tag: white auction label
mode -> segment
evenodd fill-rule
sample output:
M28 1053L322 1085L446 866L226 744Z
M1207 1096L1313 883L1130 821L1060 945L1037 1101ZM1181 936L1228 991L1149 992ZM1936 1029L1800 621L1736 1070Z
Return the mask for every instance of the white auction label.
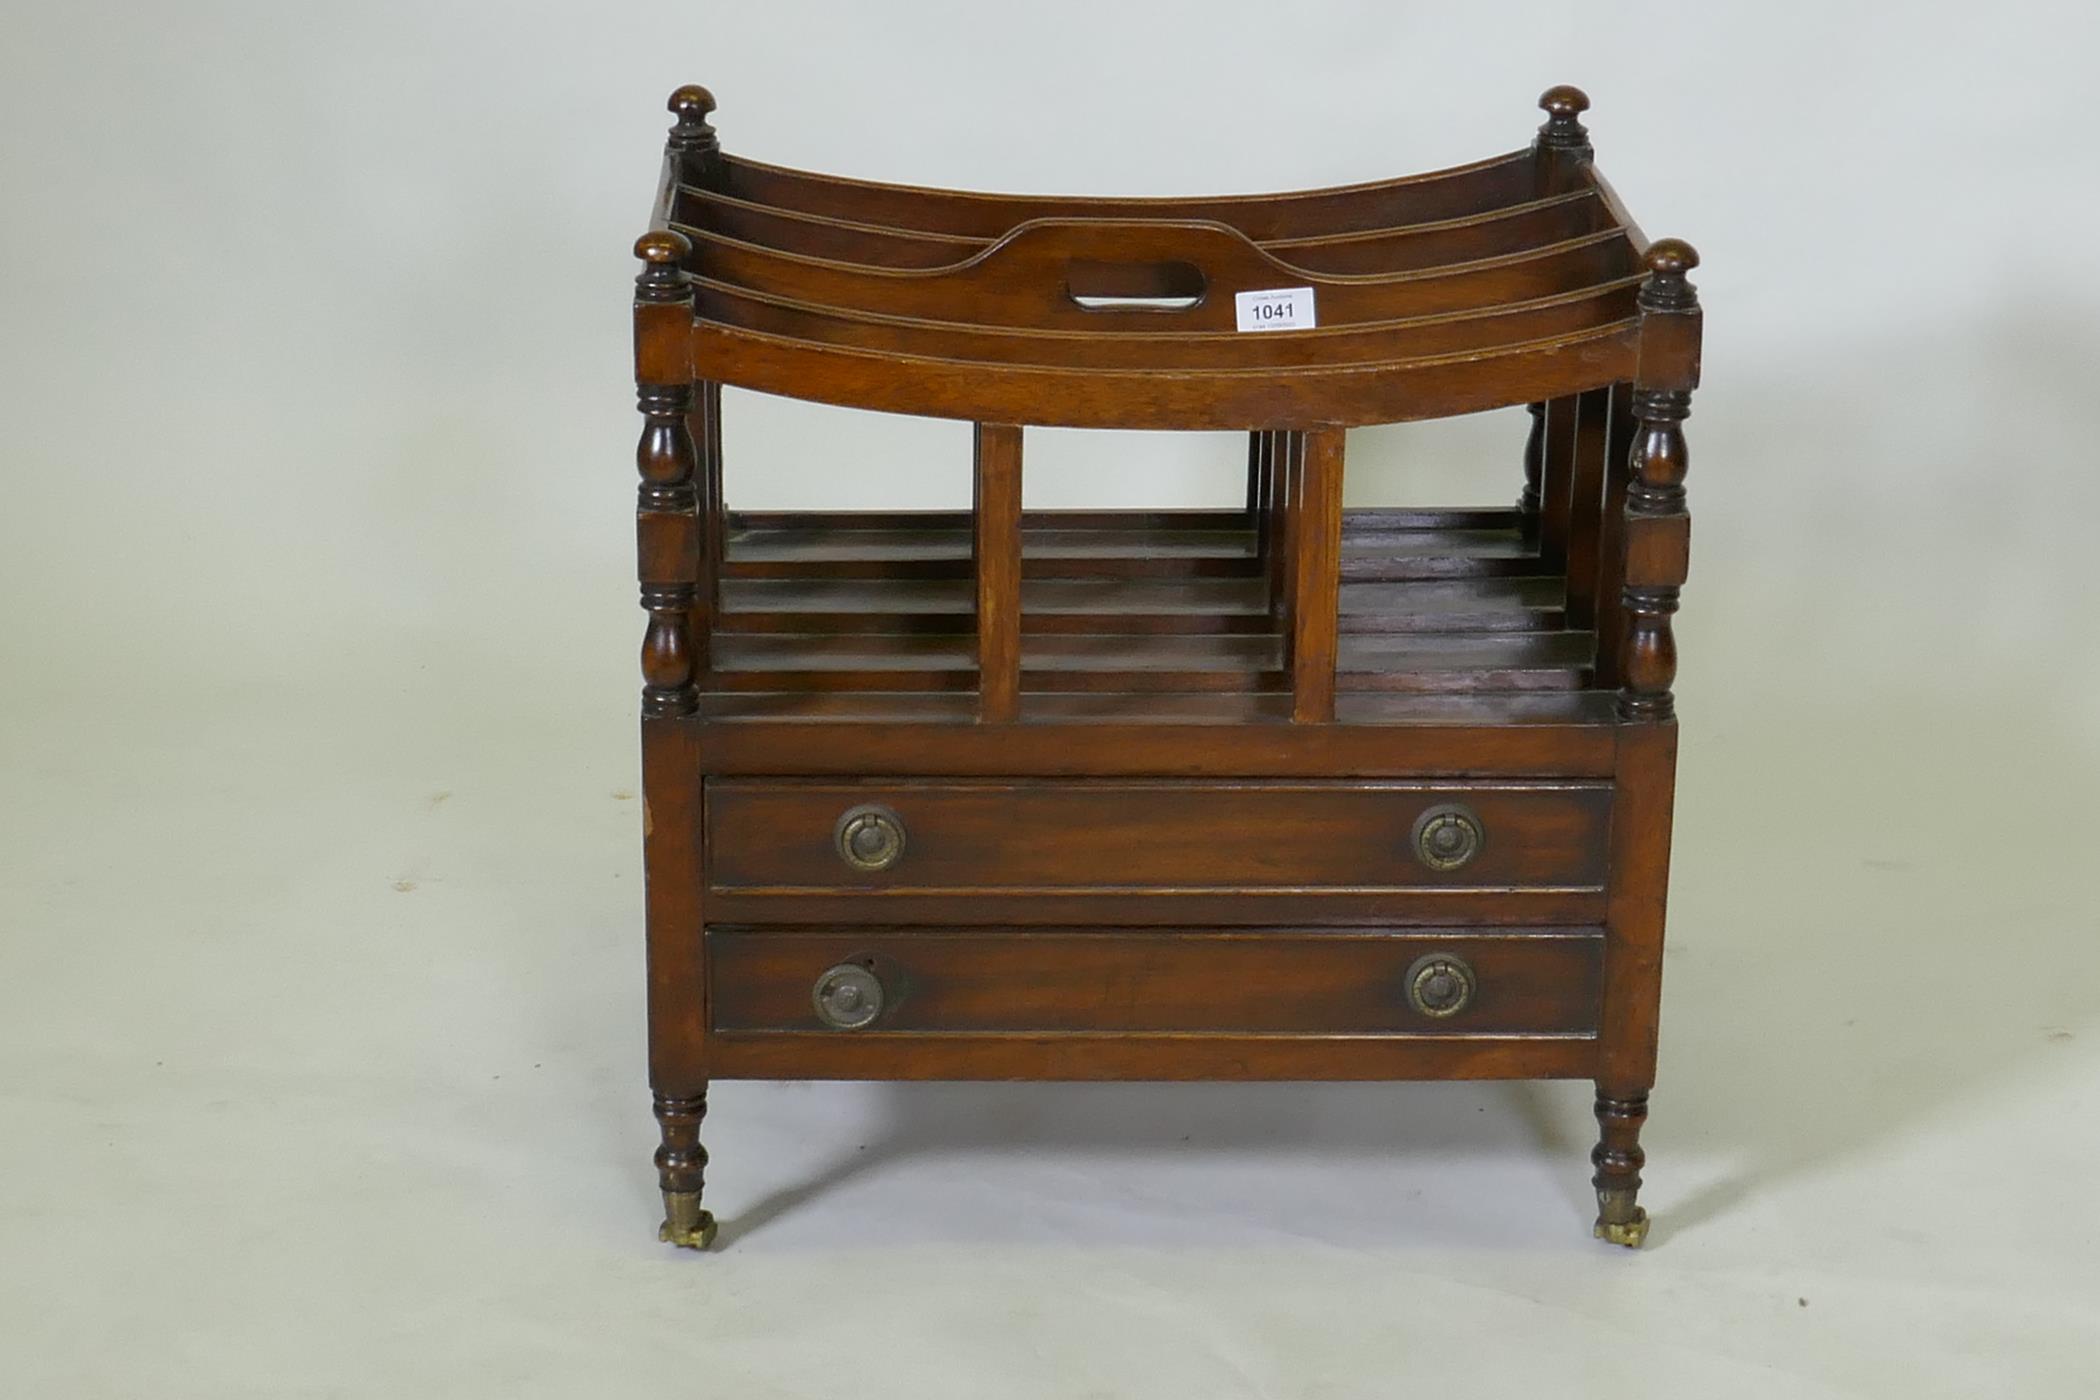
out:
M1312 328L1316 325L1314 289L1309 286L1240 292L1235 295L1237 330L1241 332Z

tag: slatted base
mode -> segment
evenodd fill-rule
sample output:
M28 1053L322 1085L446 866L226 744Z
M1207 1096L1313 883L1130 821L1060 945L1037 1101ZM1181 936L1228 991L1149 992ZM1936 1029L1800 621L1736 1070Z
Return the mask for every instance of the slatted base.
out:
M714 692L967 692L977 687L971 529L968 513L743 513L731 516L707 689ZM1022 689L1029 693L1275 693L1288 689L1287 645L1258 530L1246 512L1030 513L1023 518ZM1565 580L1546 571L1511 511L1386 511L1349 511L1344 519L1337 688L1344 693L1450 694L1581 691L1592 683L1594 634L1567 626Z

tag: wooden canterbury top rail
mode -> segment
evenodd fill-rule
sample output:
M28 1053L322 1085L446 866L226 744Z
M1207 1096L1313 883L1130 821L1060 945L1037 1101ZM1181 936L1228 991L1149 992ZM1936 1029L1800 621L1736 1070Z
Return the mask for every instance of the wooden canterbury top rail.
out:
M1635 376L1645 241L1592 167L1579 92L1556 88L1540 101L1550 116L1530 150L1404 179L1293 193L1161 199L1034 197L941 190L841 179L744 160L719 151L705 89L681 88L669 104L676 114L652 232L637 245L658 299L689 304L693 378L851 406L989 421L1108 427L1267 428L1397 421L1551 398ZM1236 293L1310 288L1315 327L1244 334L1236 329Z
M1047 217L1131 218L1221 221L1241 229L1251 238L1267 240L1338 233L1369 227L1404 225L1481 213L1530 199L1534 192L1534 159L1527 149L1456 168L1396 179L1305 191L1245 195L1153 198L1041 196L970 192L853 180L782 168L727 155L721 158L719 182L708 187L756 205L925 233L993 239L1020 223Z
M1362 693L1527 692L1617 685L1612 713L1629 722L1668 719L1674 654L1669 623L1687 560L1682 421L1698 378L1701 319L1688 244L1646 240L1593 164L1579 91L1557 87L1540 100L1549 117L1529 152L1412 179L1295 194L1176 200L1045 200L846 182L724 157L708 120L713 98L689 87L671 99L677 116L635 294L639 571L646 610L644 713L657 719L699 713L702 692L764 692L794 707L846 697L894 696L975 689L978 723L1010 724L1046 695L1260 692L1285 701L1292 724L1363 721ZM972 511L950 518L731 518L723 507L720 385L851 406L975 420ZM1028 521L1021 509L1023 425L1250 430L1247 508L1213 520ZM1344 428L1519 403L1533 406L1524 501L1517 512L1343 514ZM1313 325L1244 334L1230 306L1238 292L1288 290L1311 300ZM1412 596L1424 626L1349 626L1373 587L1460 589Z
M1254 241L1257 246L1301 268L1336 274L1393 272L1528 250L1609 227L1610 211L1594 189L1582 189L1452 219ZM903 269L946 267L992 247L998 238L935 234L774 208L687 184L678 185L669 226L694 237L714 235L786 253L800 253L834 261ZM1061 209L1050 218L1095 217ZM1209 219L1237 228L1230 219Z

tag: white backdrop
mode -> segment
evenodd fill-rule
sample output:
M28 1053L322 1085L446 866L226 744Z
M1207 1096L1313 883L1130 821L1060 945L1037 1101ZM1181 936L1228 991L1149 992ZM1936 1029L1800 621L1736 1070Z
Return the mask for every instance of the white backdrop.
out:
M2100 745L2099 455L2093 10L2075 5L1210 4L516 5L9 5L0 60L0 665L0 1381L47 1395L548 1394L677 1387L727 1395L1338 1396L1407 1394L2082 1395L2093 1393L2100 944L2089 848ZM707 1130L725 1246L705 1259L658 1248L641 1035L628 293L673 85L708 83L726 146L762 159L881 179L1025 190L1225 192L1355 181L1468 160L1527 142L1543 86L1583 84L1599 158L1648 230L1701 248L1708 380L1691 419L1695 565L1681 618L1684 771L1662 1077L1648 1134L1652 1245L1625 1258L1588 1242L1585 1086L721 1086ZM730 396L730 484L741 504L940 503L966 493L966 431ZM1031 505L1229 500L1240 468L1234 441L1039 433L1028 448ZM1521 426L1497 419L1352 434L1350 499L1508 499Z

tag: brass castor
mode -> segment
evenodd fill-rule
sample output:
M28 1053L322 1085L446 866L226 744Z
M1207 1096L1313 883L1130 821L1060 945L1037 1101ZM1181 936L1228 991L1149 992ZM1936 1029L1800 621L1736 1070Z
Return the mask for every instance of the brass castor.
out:
M1650 1220L1644 1209L1635 1208L1633 1218L1621 1223L1610 1222L1600 1217L1595 1224L1593 1232L1595 1238L1630 1249L1641 1247L1648 1235Z
M703 1250L711 1245L717 1233L717 1222L711 1213L700 1208L698 1192L663 1192L666 1218L659 1230L659 1240L679 1247Z

